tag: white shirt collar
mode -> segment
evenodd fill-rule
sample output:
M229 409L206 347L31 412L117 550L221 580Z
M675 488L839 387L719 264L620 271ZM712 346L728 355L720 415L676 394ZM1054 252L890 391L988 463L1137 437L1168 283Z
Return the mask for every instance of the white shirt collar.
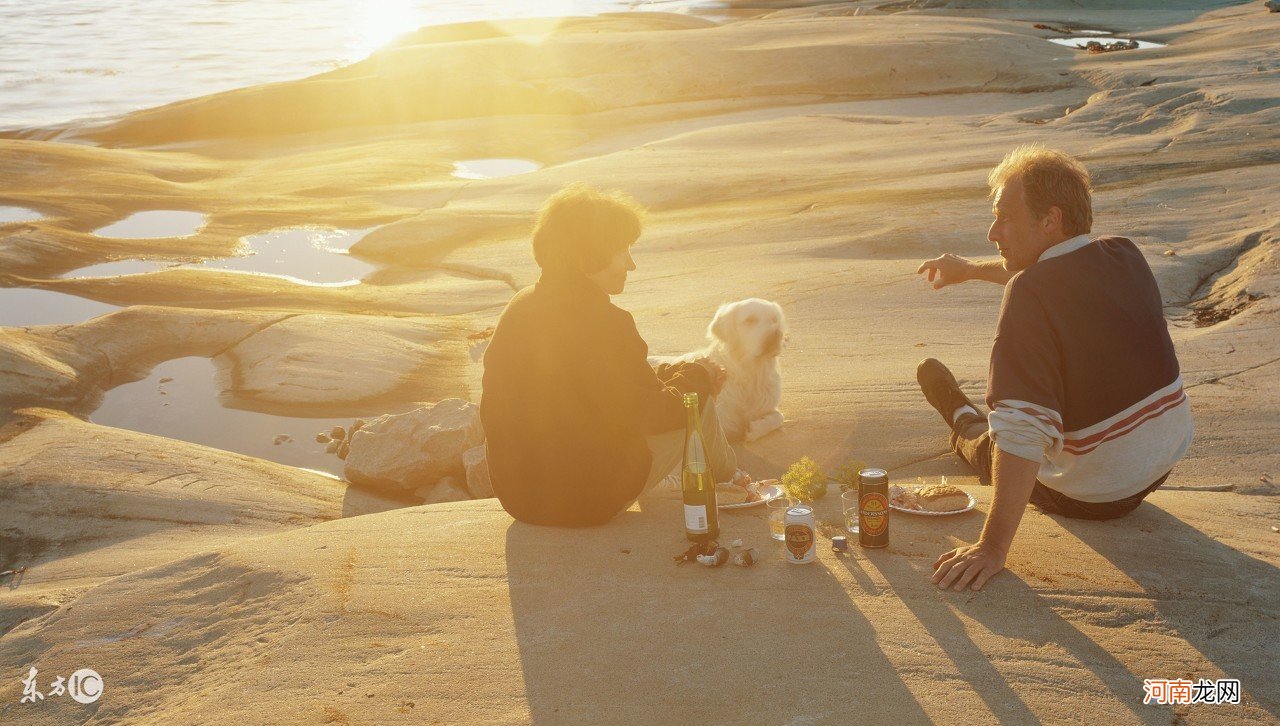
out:
M1046 249L1040 256L1038 261L1042 261L1074 252L1091 243L1091 239L1088 233L1085 233L1056 244Z

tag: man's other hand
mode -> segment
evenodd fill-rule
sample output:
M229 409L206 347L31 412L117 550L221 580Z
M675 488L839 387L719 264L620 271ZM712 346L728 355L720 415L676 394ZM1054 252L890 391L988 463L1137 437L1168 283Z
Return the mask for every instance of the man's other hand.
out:
M987 580L1004 568L1006 554L993 546L978 544L957 548L940 556L933 565L935 571L931 580L942 590L950 588L959 591L968 588L976 591L981 589Z
M703 366L707 371L713 385L713 395L718 395L727 381L728 374L725 368L707 357L702 357L695 360L694 362Z
M964 282L970 279L974 263L967 259L948 253L933 259L923 262L917 270L917 274L928 273L928 279L934 289L939 289L948 285Z

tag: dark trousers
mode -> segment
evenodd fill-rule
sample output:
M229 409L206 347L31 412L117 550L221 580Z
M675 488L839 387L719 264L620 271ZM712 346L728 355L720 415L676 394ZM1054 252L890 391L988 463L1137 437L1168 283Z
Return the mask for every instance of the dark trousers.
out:
M1126 515L1138 507L1145 497L1164 483L1170 473L1166 473L1147 488L1136 494L1113 502L1086 502L1074 499L1043 485L1038 480L1035 484L1029 502L1047 513L1073 518L1100 520L1114 519ZM951 450L975 469L982 483L988 485L992 484L993 458L993 444L986 420L980 415L966 413L960 417L953 428L950 440Z

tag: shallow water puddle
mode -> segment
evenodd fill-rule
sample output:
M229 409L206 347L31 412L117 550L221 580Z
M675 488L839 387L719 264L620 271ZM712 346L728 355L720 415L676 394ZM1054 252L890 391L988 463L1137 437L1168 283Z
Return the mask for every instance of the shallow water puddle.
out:
M107 392L101 405L89 418L97 423L190 442L294 466L340 475L344 464L337 456L325 453L325 444L316 442L315 435L337 426L348 427L356 417L324 418L284 417L225 407L221 403L215 381L215 365L211 359L203 357L186 357L166 361L156 366L146 379L118 386Z
M192 236L205 224L205 215L199 212L167 210L154 210L135 213L124 219L94 231L97 236L124 239L172 238Z
M118 306L59 292L29 288L0 288L0 326L19 327L54 324L76 324L119 309Z
M1053 43L1081 50L1085 50L1085 44L1092 41L1107 44L1121 41L1128 42L1132 39L1107 36L1103 34L1085 35L1073 37L1055 38L1047 39ZM1157 43L1149 41L1135 40L1138 45L1137 49L1142 49L1166 47L1166 44Z
M474 159L455 162L453 176L458 178L475 180L511 176L535 171L541 168L541 164L531 160L515 158L492 158L488 159Z
M29 222L44 218L43 214L35 210L24 207L16 206L8 206L0 205L0 224Z
M63 275L64 278L78 278L109 277L145 273L167 268L175 265L176 263L129 259L95 264Z
M308 284L340 286L354 284L377 267L348 254L349 247L371 230L367 229L355 230L315 228L308 227L279 230L248 237L242 243L253 252L243 256L212 259L199 264L181 265L186 267L219 269L284 277ZM143 273L165 269L180 264L169 261L121 260L91 265L66 274L66 278L105 277Z
M293 228L265 233L244 238L244 243L254 251L250 255L209 260L200 266L211 268L256 273L290 278L309 284L332 285L354 285L365 275L375 270L376 266L350 255L347 249L371 230L367 229L356 230L312 228Z

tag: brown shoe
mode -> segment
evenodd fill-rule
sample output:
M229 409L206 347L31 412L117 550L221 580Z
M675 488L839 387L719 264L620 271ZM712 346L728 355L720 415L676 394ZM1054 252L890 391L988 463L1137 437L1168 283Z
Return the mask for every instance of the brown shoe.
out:
M955 428L952 416L956 410L963 406L970 406L977 412L977 407L961 390L955 377L947 367L936 359L929 358L921 361L917 369L917 380L927 401L942 417L949 428Z

